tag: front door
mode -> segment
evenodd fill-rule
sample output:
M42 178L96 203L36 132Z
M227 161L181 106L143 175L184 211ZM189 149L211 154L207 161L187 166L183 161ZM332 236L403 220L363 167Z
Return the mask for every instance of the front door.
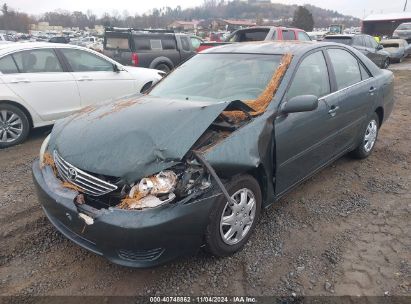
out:
M327 66L324 55L322 51L317 51L304 58L299 66L283 101L288 102L291 98L301 95L314 95L320 98L318 107L315 111L285 114L281 114L276 118L275 125L276 159L276 194L280 195L285 192L291 187L332 158L336 145L335 138L338 127L335 118L335 114L338 109L338 96L331 94L330 80Z
M107 60L90 52L77 49L68 49L60 49L60 51L67 60L73 75L77 82L80 94L82 106L86 106L120 97L128 94L138 93L135 80L130 73L124 70L118 71L117 72L113 70L113 64Z

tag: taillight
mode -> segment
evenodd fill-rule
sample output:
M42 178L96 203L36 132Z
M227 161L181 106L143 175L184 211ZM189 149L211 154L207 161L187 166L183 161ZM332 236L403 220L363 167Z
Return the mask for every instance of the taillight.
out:
M131 59L132 61L133 66L138 66L139 61L137 53L132 53Z

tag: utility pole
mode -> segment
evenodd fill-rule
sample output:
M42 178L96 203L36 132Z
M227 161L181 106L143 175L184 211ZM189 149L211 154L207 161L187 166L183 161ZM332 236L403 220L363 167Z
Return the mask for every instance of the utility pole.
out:
M406 10L408 0L406 0L405 2L404 9L404 13Z

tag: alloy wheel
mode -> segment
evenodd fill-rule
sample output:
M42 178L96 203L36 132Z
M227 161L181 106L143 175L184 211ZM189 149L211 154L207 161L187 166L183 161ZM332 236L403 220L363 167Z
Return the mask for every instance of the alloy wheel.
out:
M377 137L377 133L378 129L377 123L375 120L371 120L368 125L365 133L364 140L364 149L367 153L371 151L375 143Z
M249 189L243 188L234 193L231 197L233 201L231 202L227 202L222 214L220 222L220 234L223 242L229 245L233 245L239 243L247 235L251 228L255 219L256 209L256 200L253 192Z
M9 143L18 140L23 132L23 125L21 117L17 114L9 110L0 110L0 143Z

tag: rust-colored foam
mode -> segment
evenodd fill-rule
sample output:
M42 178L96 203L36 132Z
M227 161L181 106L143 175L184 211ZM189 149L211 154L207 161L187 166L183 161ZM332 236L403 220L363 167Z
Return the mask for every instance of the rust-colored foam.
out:
M130 206L138 203L138 202L146 195L137 191L136 191L133 196L132 198L128 197L128 196L121 201L119 205L117 205L118 208L125 209L130 209Z
M82 192L82 190L78 187L73 184L70 183L66 181L65 180L62 184L63 187L74 190L78 192Z
M255 111L250 113L251 116L257 116L263 113L269 105L279 86L283 77L285 74L292 60L292 54L285 54L282 58L279 66L274 73L270 81L262 93L258 97L257 99L251 100L246 100L245 103ZM241 111L224 111L223 114L229 117L235 121L240 121L246 119L247 117L245 113Z

